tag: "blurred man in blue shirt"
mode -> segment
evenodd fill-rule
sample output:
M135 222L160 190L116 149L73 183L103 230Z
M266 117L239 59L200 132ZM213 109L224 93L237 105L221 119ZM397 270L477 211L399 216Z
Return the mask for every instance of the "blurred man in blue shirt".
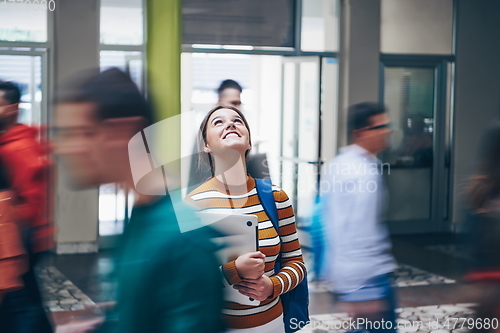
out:
M389 147L388 141L391 131L389 118L383 105L365 102L351 106L349 110L349 131L352 144L342 149L339 155L326 164L321 183L323 218L327 247L324 265L324 278L328 284L329 289L337 295L338 300L345 303L348 312L355 318L381 322L384 318L384 325L377 331L369 323L360 327L372 331L395 332L395 302L394 291L390 282L390 275L397 267L391 252L391 244L387 228L383 222L383 215L385 199L382 175L384 171L382 163L377 159L376 155Z

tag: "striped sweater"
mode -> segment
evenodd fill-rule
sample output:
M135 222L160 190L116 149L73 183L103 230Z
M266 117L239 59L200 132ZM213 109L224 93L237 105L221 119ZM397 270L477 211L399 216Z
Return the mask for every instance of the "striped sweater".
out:
M200 211L206 211L222 213L229 211L238 214L252 214L258 217L258 223L259 250L266 255L265 264L265 273L273 283L273 294L257 306L249 306L231 302L225 302L223 313L228 328L239 329L258 327L267 323L279 317L283 311L279 295L284 293L296 287L303 279L305 275L305 267L296 230L294 211L287 194L277 186L273 185L273 194L277 205L279 222L279 234L263 209L258 197L255 185L255 180L249 176L247 184L239 187L231 187L230 195L224 184L214 177L187 195L186 201ZM222 269L227 280L231 285L242 281L237 272L234 260L223 265ZM274 271L275 262L281 250L282 269L278 272Z

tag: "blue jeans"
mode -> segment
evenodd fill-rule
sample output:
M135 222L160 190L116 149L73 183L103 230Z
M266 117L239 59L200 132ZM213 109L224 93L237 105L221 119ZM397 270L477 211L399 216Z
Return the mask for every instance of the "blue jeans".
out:
M361 328L356 329L352 332L389 333L397 333L397 315L395 311L397 304L396 293L391 283L391 274L384 274L372 278L368 280L365 286L360 289L353 292L342 294L337 294L337 299L342 302L356 302L378 300L386 300L388 307L379 320L372 320L372 324L368 324ZM381 324L381 319L383 319L385 323L378 328L378 324Z
M30 254L30 269L23 277L24 288L13 292L6 293L0 307L0 331L3 333L52 333L53 329L44 310L41 297L40 292L33 268L36 263L39 254Z

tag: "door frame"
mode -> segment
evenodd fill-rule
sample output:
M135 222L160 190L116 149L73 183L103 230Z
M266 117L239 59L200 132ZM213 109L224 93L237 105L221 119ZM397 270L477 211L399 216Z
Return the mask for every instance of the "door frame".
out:
M430 203L430 220L424 220L420 219L387 221L391 234L407 234L447 232L451 231L450 227L452 207L451 196L453 192L451 156L452 111L451 85L452 81L450 76L452 70L451 66L455 60L454 56L403 55L381 55L380 70L379 101L384 104L385 67L394 67L434 68L434 124L433 147L433 164ZM448 174L445 173L448 168Z

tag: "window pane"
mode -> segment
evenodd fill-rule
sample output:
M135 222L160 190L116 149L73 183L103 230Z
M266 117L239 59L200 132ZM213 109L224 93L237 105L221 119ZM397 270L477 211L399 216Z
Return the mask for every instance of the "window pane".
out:
M339 14L338 16L339 9L338 0L305 0L302 2L301 43L301 49L304 51L314 51L323 52L325 51L334 52L338 50L338 32Z
M123 233L125 221L125 215L130 216L133 203L133 194L130 192L125 190L120 184L113 183L100 186L99 189L99 235L102 236L118 235ZM128 208L126 202L128 196Z
M139 45L143 44L143 19L144 13L143 11L142 0L101 0L100 37L101 44L122 45Z
M19 85L21 92L21 100L20 107L19 122L29 125L37 125L41 123L41 103L42 99L41 84L41 56L24 56L0 55L0 80L7 81L11 81Z
M100 65L101 71L108 69L112 67L116 67L128 73L139 88L142 92L143 84L143 65L142 54L141 52L127 51L101 51L100 56Z
M453 26L453 0L381 0L381 53L409 54L452 54Z
M5 6L5 8L0 8L0 40L5 41L41 42L47 42L47 11L39 10L33 10L38 8L32 5L21 3L17 3L6 1L4 4L0 3L0 6Z
M255 56L234 54L215 54L193 53L191 58L192 68L192 72L190 76L192 81L191 100L191 108L197 112L197 125L193 126L193 135L196 135L196 128L209 110L215 106L218 100L217 89L223 80L230 79L234 80L240 84L243 89L241 96L242 104L240 107L246 114L247 119L253 129L257 126L252 126L255 121L255 101L254 97L257 91L256 86L252 87L252 74L255 75Z

